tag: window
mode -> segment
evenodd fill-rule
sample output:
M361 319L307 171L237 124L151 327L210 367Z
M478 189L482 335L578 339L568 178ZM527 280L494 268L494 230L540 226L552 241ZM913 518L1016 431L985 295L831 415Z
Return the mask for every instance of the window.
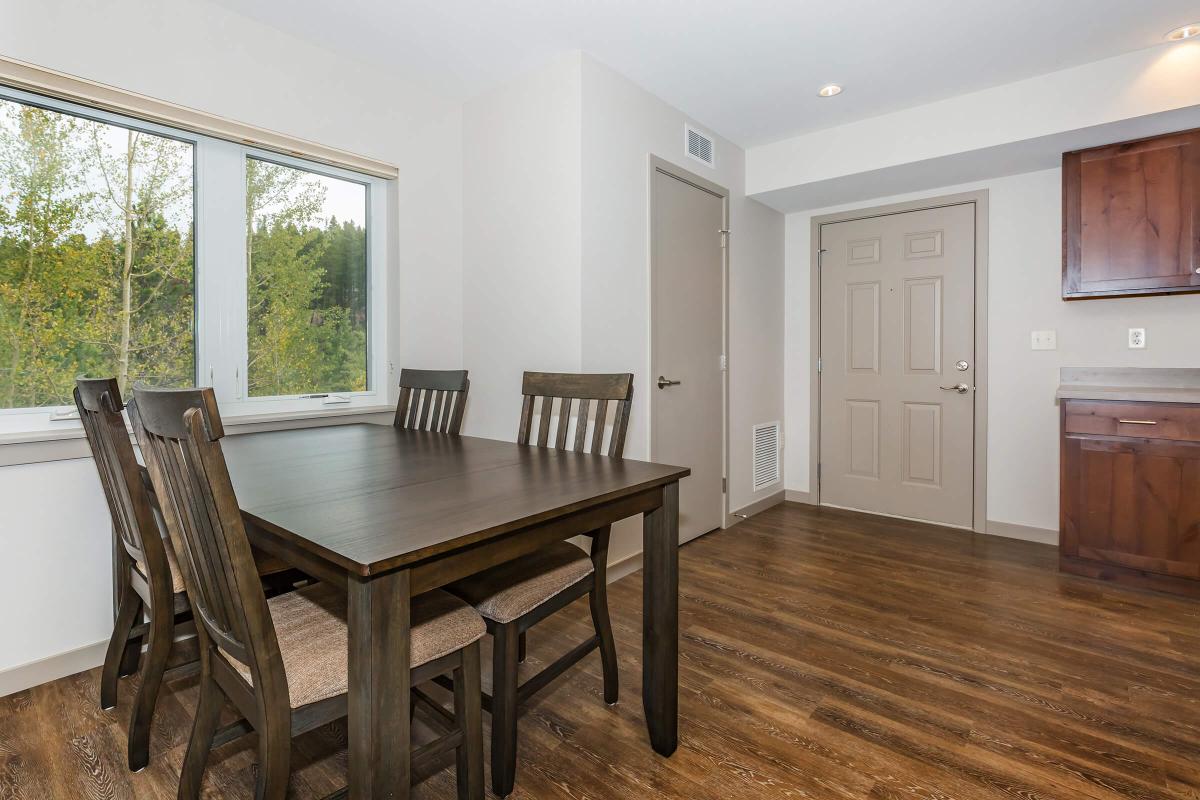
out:
M14 90L0 87L0 435L75 426L71 393L76 375L116 375L125 392L135 383L214 386L224 416L381 405L388 403L386 345L387 180Z
M362 184L317 174L251 157L246 162L248 357L248 390L251 397L326 392L352 392L367 390L367 334L366 187Z
M194 376L193 148L190 143L0 98L0 408L70 406L76 375L116 375L123 389L136 381L180 385Z

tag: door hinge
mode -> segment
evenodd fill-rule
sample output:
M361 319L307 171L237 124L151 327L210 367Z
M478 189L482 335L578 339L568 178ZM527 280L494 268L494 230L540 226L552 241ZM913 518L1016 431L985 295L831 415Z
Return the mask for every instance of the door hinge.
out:
M727 478L723 477L722 480L722 492L723 494L727 493Z
M822 358L818 356L817 365L817 371L819 375L822 371Z
M820 462L817 464L816 471L817 475L816 475L818 483L820 481L821 477L821 468L822 466Z
M723 354L719 356L719 369L722 371L726 371L728 367L727 364L727 356Z
M728 240L731 229L721 229L719 232L721 236L721 248L728 248Z

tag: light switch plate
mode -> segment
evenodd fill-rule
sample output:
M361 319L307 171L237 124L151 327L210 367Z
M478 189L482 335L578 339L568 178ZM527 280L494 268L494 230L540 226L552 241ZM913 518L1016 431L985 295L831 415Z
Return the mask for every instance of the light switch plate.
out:
M1130 328L1128 331L1128 347L1131 349L1145 349L1146 345L1146 330L1143 328Z
M1056 350L1057 346L1055 330L1031 331L1031 346L1032 350Z

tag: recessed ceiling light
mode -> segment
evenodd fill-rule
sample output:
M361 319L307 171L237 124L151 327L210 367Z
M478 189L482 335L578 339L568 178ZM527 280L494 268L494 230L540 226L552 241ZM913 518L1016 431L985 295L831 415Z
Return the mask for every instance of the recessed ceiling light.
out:
M818 95L821 97L832 97L840 94L843 90L841 86L836 84L829 84L819 88Z
M1165 38L1169 41L1180 41L1192 38L1200 35L1200 22L1186 25L1175 29L1166 34Z

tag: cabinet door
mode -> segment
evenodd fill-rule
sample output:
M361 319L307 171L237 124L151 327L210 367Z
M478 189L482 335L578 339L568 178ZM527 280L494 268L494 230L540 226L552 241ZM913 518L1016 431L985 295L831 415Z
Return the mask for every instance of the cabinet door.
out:
M1063 299L1200 291L1200 131L1191 131L1063 155L1064 225Z
M1065 554L1144 571L1200 580L1200 444L1069 437L1066 443L1066 507Z

